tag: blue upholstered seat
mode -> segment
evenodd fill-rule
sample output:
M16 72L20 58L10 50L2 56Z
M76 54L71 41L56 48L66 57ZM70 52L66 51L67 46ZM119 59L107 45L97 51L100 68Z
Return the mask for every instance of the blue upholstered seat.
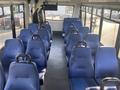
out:
M101 80L106 77L119 77L119 68L118 61L116 56L116 52L115 48L109 47L101 47L97 49L95 60L95 77L98 83L100 83Z
M33 34L37 33L39 29L39 25L34 23L30 23L28 26L28 28Z
M10 63L14 61L15 61L16 56L19 54L25 53L24 52L24 47L22 41L19 39L9 39L5 41L5 47L4 47L1 59L2 63L6 76L7 77L8 72Z
M69 30L64 37L64 41L66 45L68 41L69 42L70 39L69 38L71 35L72 34L76 32L77 33L79 33L77 29L72 25L69 27Z
M5 89L3 90L40 90L39 76L38 73L36 66L33 62L21 61L23 62L12 62L9 69L9 74L7 82L5 86Z
M79 44L78 46L73 48L69 62L69 72L70 84L71 90L85 90L86 87L91 86L95 86L96 84L95 80L94 79L94 69L92 64L92 60L91 49L86 47L79 47Z
M82 24L80 20L78 19L80 18L64 18L63 27L63 33L66 34L69 29L68 29L71 24L75 24L75 26L82 26ZM81 25L78 25L78 21L80 21L79 24Z
M47 29L43 28L41 28L38 33L39 33L40 37L43 41L44 44L46 48L46 50L49 50L51 45L50 41L49 32L48 33Z
M28 53L31 57L33 62L35 62L37 66L38 71L41 72L41 69L42 71L45 67L46 68L47 61L46 50L44 46L43 42L38 34L34 34L30 40L28 42L26 53L27 55Z
M43 23L42 27L43 27L49 32L49 36L52 41L52 39L53 33L51 29L51 27L48 21L44 22L46 23Z
M90 29L87 27L79 27L78 30L82 39L84 39L85 36L89 33L90 33Z
M27 29L22 29L18 38L20 38L23 42L25 49L26 51L28 41L31 37L33 33L29 31L31 30Z
M81 41L81 38L79 34L75 32L76 33L71 34L69 37L68 41L66 43L66 54L68 58L68 60L69 60L73 46L79 41Z
M82 48L79 47L75 48L77 47L73 48L69 62L69 66L70 76L71 78L76 77L87 77L91 78L94 77L94 72L92 63L92 59L91 52L90 48L80 47Z
M87 34L85 38L84 39L87 43L87 44L92 50L92 54L94 55L95 54L97 49L100 45L99 38L99 36L95 34Z

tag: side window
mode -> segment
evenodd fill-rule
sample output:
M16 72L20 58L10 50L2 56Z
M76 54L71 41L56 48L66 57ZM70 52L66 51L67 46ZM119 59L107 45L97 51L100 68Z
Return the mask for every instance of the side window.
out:
M4 15L3 14L2 7L0 7L0 16Z
M3 8L4 10L4 15L10 15L11 14L10 9L10 7L8 6Z
M110 18L110 11L111 13L110 9L104 9L104 17L106 18Z

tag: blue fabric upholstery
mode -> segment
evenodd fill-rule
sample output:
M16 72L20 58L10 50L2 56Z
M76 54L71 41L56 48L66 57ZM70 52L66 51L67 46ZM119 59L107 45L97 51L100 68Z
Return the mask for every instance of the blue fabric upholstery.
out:
M69 65L69 72L70 82L71 90L86 90L84 89L90 86L95 86L96 84L96 83L94 79L94 69L92 63L92 59L91 50L90 48L82 47L78 47L79 45L77 47L73 48L73 50L70 58Z
M1 62L0 63L0 90L4 90L5 82L5 72L4 74L3 68Z
M20 54L24 53L24 47L22 41L19 39L9 39L5 41L5 45L2 55L1 59L4 70L6 74L6 78L7 76L7 75L9 68L10 63L14 61L17 55Z
M81 21L79 20L75 20L77 21L73 21L72 24L78 29L83 26Z
M81 38L84 38L89 32L90 34L90 29L87 27L79 27L78 30L80 34Z
M31 63L33 62L29 63L22 63L12 62L10 66L8 79L6 85L5 84L5 89L3 90L40 90L39 77L38 72L36 68L35 64Z
M40 36L36 34L37 35L33 35L33 36L28 42L26 53L27 54L31 56L33 62L34 61L35 62L37 66L38 72L41 72L42 69L46 68L47 61L46 56L46 50L44 46L43 42L40 37ZM36 37L34 40L33 37Z
M96 86L95 80L94 79L86 78L82 79L84 78L71 78L70 81L71 90L85 90L86 87Z
M87 43L88 47L89 47L93 50L92 51L93 56L95 54L97 49L100 45L99 38L99 36L95 34L88 34L88 36L87 34L85 38L84 38Z
M31 22L28 26L28 28L33 34L38 33L39 28L38 24L32 23Z
M67 43L69 40L70 35L76 32L76 33L80 33L76 30L78 29L75 29L75 27L73 25L69 27L69 30L66 34L64 38L64 42Z
M79 20L79 18L64 18L63 27L63 33L65 33L66 34L68 30L68 27L74 22Z
M44 28L43 28L39 30L39 34L41 39L42 39L45 46L47 50L49 50L51 45L50 41L49 32Z
M68 59L69 60L73 46L76 44L77 44L78 41L81 41L81 38L79 34L78 33L74 33L70 35L69 38L68 42L66 42L66 52Z
M69 74L70 78L74 78L78 77L85 78L93 78L94 76L94 72L92 62L92 60L91 49L89 48L82 47L84 48L79 47L75 47L74 49L73 47L73 50L71 54L71 56L69 62Z
M52 41L52 39L53 33L51 29L51 27L49 23L50 22L47 22L43 23L44 28L49 32L49 36Z
M25 49L26 51L28 40L31 38L32 34L29 29L22 29L18 38L20 38L23 42Z
M99 83L101 82L99 81L106 77L118 77L119 75L119 68L118 61L116 57L116 52L115 48L109 47L101 47L97 50L95 60L95 75L96 79L98 82Z

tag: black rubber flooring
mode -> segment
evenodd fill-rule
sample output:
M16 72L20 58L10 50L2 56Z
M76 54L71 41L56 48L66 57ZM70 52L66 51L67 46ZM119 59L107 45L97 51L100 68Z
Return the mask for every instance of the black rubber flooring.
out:
M70 90L69 87L68 72L67 67L67 63L65 58L64 45L63 40L61 34L55 33L55 35L53 37L53 42L52 44L49 58L48 62L47 66L48 65L46 74L45 79L44 85L42 86L42 90Z

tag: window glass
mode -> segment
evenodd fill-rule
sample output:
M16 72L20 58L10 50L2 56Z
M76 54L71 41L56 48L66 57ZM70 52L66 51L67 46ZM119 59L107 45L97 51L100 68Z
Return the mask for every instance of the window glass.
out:
M13 10L16 14L18 11L18 5L13 5Z
M119 48L118 58L120 59L120 50Z
M97 15L100 16L101 16L102 9L101 11L101 9L97 9Z
M93 8L93 14L96 15L96 10L97 12L96 8Z
M113 20L120 21L120 11L113 10L111 16L112 21Z
M1 17L0 20L0 47L1 49L4 45L5 40L7 39L11 39L12 37L11 23L11 19L10 15L6 15L8 16Z
M85 23L84 24L85 19L85 12L82 11L82 18L83 26Z
M81 9L83 11L85 11L85 6L82 6Z
M2 8L0 6L0 16L4 15L3 14Z
M92 28L92 33L97 34L99 35L99 31L100 23L100 17L95 15L93 15Z
M58 10L56 11L46 11L46 19L51 20L64 20L64 18L71 17L72 17L73 13L73 6L58 6Z
M91 13L91 9L93 8L89 7L89 11L87 12Z
M20 32L20 30L24 28L24 24L23 13L18 13L14 14L15 19L14 17L15 21L16 32L17 36L18 36Z
M86 7L86 12L89 12L89 7Z
M3 7L4 11L4 14L7 15L11 14L9 5L8 7Z
M104 17L106 18L110 18L110 11L111 13L110 9L104 9Z
M24 8L23 9L23 5L19 5L19 11L22 12L23 12Z
M90 28L91 15L92 14L86 13L86 26Z
M119 25L118 23L115 23L111 21L106 20L105 18L103 21L103 25L101 39L101 43L106 46L115 47L115 44L117 36Z
M17 36L21 33L20 32L24 27L24 20L23 9L23 5L17 5L19 8L18 12L14 14L15 19L14 17L15 21L16 34Z

